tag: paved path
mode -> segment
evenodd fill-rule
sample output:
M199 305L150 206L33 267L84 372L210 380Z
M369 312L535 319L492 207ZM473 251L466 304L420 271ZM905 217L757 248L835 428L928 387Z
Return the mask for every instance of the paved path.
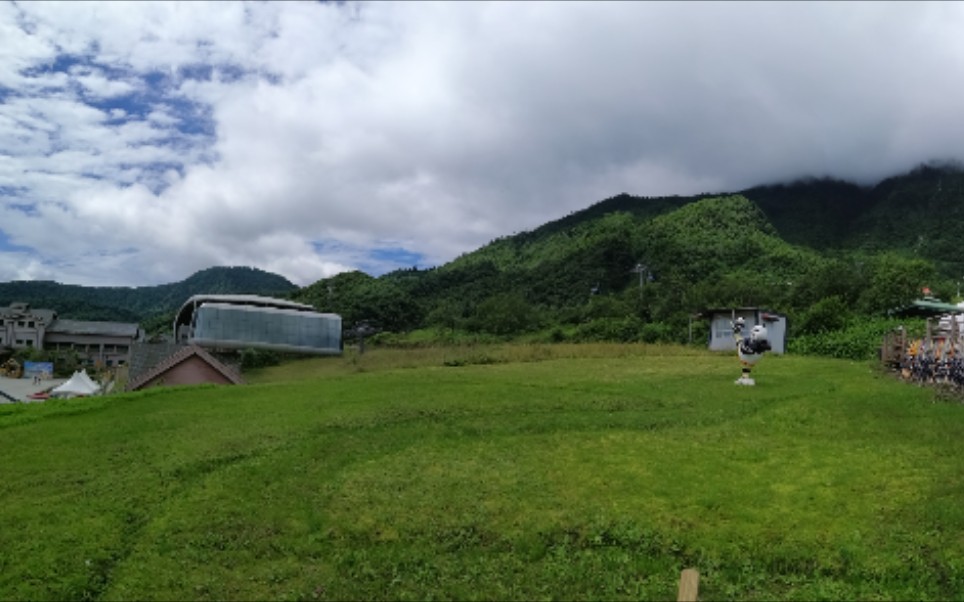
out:
M4 377L0 377L0 391L18 400L27 402L42 401L29 399L29 395L34 393L58 386L67 380L65 379L43 379L39 385L33 383L33 379L29 378L13 379ZM0 403L14 403L5 397L0 396Z

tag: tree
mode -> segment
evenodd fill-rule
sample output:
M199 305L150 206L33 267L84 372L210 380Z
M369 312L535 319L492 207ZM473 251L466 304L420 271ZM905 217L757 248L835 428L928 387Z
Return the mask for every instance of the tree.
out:
M843 329L852 315L852 308L839 296L835 295L820 300L803 313L797 326L800 334L813 334Z
M532 306L520 294L509 292L495 295L480 303L469 322L470 329L500 335L507 335L524 332L535 329L539 324L538 315Z
M889 252L878 255L873 260L869 285L860 296L859 305L864 312L878 314L907 305L913 300L921 296L921 289L937 279L937 274L933 263L926 260L906 258L896 253Z

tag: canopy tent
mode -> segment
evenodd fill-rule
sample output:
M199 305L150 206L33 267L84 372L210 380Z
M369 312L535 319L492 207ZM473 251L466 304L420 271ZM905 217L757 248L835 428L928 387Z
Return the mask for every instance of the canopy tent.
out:
M101 388L87 375L86 370L82 370L73 374L70 379L50 392L50 397L71 397L92 395L98 392Z

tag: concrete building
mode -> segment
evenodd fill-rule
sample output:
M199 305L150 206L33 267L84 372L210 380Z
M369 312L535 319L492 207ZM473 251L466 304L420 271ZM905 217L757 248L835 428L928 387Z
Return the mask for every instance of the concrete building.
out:
M787 330L787 319L785 315L755 307L743 307L739 308L715 308L705 309L696 314L695 319L710 319L710 330L708 344L709 349L715 351L735 351L736 345L732 325L733 320L742 317L745 322L744 336L748 335L753 326L762 324L767 328L768 340L771 346L771 352L777 354L785 354Z
M45 309L31 309L28 303L16 302L7 307L0 309L0 346L18 349L16 348L34 347L42 349L47 328L57 319L56 311Z
M137 324L128 323L68 320L58 318L55 310L31 308L28 303L16 302L0 310L0 346L14 349L33 348L56 352L75 352L90 363L108 366L126 365L130 360L131 344L143 338L144 333Z

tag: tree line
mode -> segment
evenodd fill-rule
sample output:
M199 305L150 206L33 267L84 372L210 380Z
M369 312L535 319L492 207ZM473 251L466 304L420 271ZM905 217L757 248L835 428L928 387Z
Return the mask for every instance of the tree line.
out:
M607 340L684 343L693 335L693 314L712 307L757 306L788 314L793 335L803 338L843 332L850 328L877 330L889 328L888 313L920 296L923 285L947 300L954 296L955 279L940 273L935 262L902 250L820 249L786 243L759 206L739 194L663 206L656 214L618 210L544 230L539 237L528 234L497 240L440 268L399 270L377 278L358 272L340 274L297 291L291 296L324 311L340 313L347 325L364 321L396 334L420 331L423 337L451 337L459 333L507 338L525 336L554 341ZM869 349L846 346L836 355L867 355ZM697 322L695 338L706 337L706 326Z

